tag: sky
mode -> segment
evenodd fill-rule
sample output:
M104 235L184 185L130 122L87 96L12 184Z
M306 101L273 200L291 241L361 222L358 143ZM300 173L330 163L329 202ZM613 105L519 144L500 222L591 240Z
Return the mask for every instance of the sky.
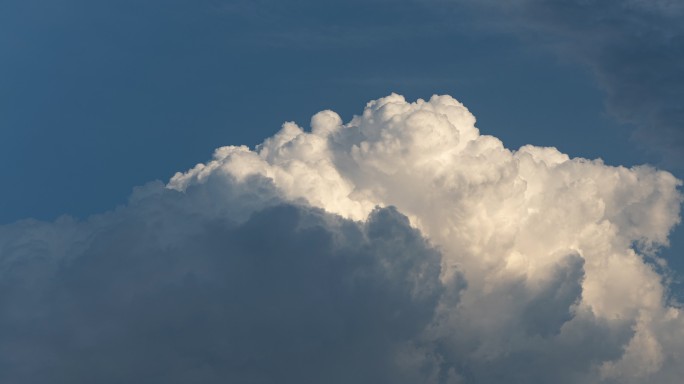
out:
M546 383L676 383L683 372L684 315L681 311L684 231L679 224L684 173L684 5L669 0L517 0L508 2L460 0L273 1L181 0L153 1L13 0L0 3L0 243L0 324L11 331L0 337L0 378L9 382L268 382Z

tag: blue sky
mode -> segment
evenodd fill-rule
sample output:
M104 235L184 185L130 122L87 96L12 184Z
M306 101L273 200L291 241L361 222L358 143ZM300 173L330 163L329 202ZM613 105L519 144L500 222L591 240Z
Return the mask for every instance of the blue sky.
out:
M286 6L263 2L111 2L69 1L56 3L40 1L8 2L2 6L2 66L1 109L3 172L5 179L1 220L5 223L27 217L51 219L65 213L79 217L103 211L125 201L132 187L154 179L167 179L176 171L206 160L215 147L228 144L256 145L276 131L285 120L307 125L311 115L322 109L334 109L347 121L368 100L396 92L412 99L450 93L474 112L483 131L501 138L509 149L528 144L555 146L570 155L604 159L607 163L630 165L661 160L648 154L629 139L630 130L606 114L604 94L590 72L567 58L517 36L481 27L476 18L488 21L488 15L467 9L454 9L445 15L423 3L362 2L319 4L295 1Z
M180 198L187 207L215 197L213 190L189 192L183 199L148 186L160 200L150 203L130 191L157 179L165 183L177 172L209 160L216 147L243 144L252 148L277 132L287 120L307 128L312 115L327 108L338 112L344 122L361 113L366 103L396 92L410 101L438 94L452 95L472 112L482 133L499 137L507 148L516 149L524 145L552 146L572 157L599 158L613 166L650 164L684 179L684 28L680 25L683 9L677 2L628 0L578 1L519 0L508 2L458 0L360 1L190 0L112 1L90 0L11 0L0 3L0 172L4 178L0 195L0 223L9 234L24 233L18 220L32 218L52 223L66 233L80 225L97 227L108 218L86 218L121 207L113 216L138 223L144 215L135 211L139 205L154 212L167 202ZM375 212L371 223L386 223L398 233L372 235L374 226L342 221L328 232L342 231L345 239L360 236L385 239L401 233L412 233L396 241L432 256L429 245L416 239L401 215L391 210ZM332 221L324 213L299 207L267 212L226 230L233 237L261 235L266 216L286 221L301 216L321 227ZM684 229L679 224L670 237L672 247L661 252L675 270L675 280L684 272ZM571 255L560 264L555 274L579 279L578 261ZM117 227L92 243L92 249L105 249L127 230ZM495 382L484 367L476 364L465 376ZM560 284L556 296L572 301L575 284ZM294 234L293 251L316 236ZM213 228L214 220L209 224L186 212L185 220ZM214 243L223 241L213 232L196 235ZM67 280L88 287L76 271ZM332 259L341 251L320 246ZM367 245L383 254L388 251L375 243ZM417 304L421 309L434 303L428 298ZM674 296L683 296L680 285L674 285ZM374 295L400 295L391 289ZM448 288L459 294L463 283ZM623 328L610 334L619 339ZM513 366L513 359L500 366ZM187 251L200 252L186 244Z

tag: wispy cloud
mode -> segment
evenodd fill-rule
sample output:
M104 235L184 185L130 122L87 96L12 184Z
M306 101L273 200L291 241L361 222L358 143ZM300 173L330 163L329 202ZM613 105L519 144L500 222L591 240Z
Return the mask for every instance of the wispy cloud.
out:
M684 28L681 21L684 16L684 7L681 2L621 0L599 1L573 1L520 0L510 2L474 1L464 0L458 4L475 7L482 20L489 20L488 28L521 36L529 42L556 51L561 59L585 65L592 71L605 91L607 110L620 120L635 125L634 139L648 149L661 155L669 167L681 168L684 163L684 108L681 102L684 98Z

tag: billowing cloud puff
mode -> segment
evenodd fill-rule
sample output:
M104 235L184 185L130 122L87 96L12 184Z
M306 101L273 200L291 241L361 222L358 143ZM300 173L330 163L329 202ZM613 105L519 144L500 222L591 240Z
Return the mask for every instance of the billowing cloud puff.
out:
M679 220L680 182L670 174L646 166L631 168L606 166L600 160L572 159L553 148L526 146L512 152L493 136L481 135L469 110L448 95L410 103L397 94L369 102L362 114L345 124L332 110L314 115L309 132L290 122L254 150L244 147L219 147L211 161L174 176L166 186L151 184L135 191L127 207L80 222L66 219L53 223L21 222L0 229L2 324L9 332L0 337L0 378L10 382L189 382L203 382L522 383L677 382L683 373L684 313L666 299L665 262L656 256Z

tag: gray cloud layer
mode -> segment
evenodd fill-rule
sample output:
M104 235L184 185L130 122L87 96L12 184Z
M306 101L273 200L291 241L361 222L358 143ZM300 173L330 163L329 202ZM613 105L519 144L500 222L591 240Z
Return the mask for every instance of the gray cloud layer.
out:
M522 35L534 43L556 51L564 61L578 62L589 67L596 76L606 93L606 103L609 111L623 121L631 123L636 127L634 139L662 155L668 166L681 169L684 159L684 67L684 6L681 2L664 0L649 1L633 0L566 0L562 1L544 0L520 0L505 2L459 0L459 3L479 7L483 20L497 21L493 28Z

